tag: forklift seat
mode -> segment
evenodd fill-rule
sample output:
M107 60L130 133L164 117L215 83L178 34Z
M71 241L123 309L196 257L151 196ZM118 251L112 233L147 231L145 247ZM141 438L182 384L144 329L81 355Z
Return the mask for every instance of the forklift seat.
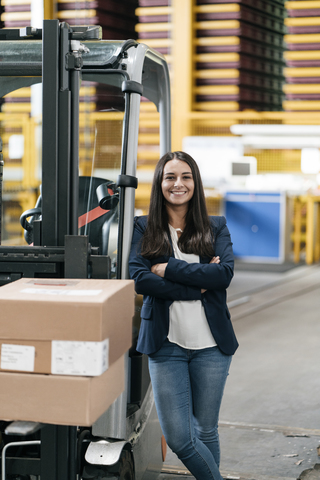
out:
M98 216L94 216L90 215L91 212L96 211L99 207L99 199L97 193L96 193L99 186L108 182L108 180L96 177L83 177L79 177L79 219L84 219L84 222L79 223L79 235L88 235L91 246L98 247L101 255L107 255L108 251L109 237L111 224L117 220L117 207L109 210L102 210L98 211Z
M108 249L110 229L111 224L117 221L117 210L116 205L109 210L104 210L99 207L99 199L97 193L97 188L104 184L113 183L103 178L80 176L79 181L79 235L88 235L91 246L98 247L101 255L108 255ZM28 210L21 215L20 222L25 231L24 235L26 241L29 245L33 243L33 222L41 217L41 193L36 204L35 208Z

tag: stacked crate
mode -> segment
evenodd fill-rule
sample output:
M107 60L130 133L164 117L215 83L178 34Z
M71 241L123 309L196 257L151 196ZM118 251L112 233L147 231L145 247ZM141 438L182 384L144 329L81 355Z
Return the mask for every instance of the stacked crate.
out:
M120 39L136 38L135 25L136 21L135 12L137 5L137 0L127 0L120 2L113 0L77 0L76 2L68 0L58 0L56 5L57 17L61 22L66 22L70 25L101 25L104 39L111 39L115 40ZM31 0L1 0L1 5L4 11L1 15L1 19L5 28L15 28L31 26ZM31 112L31 88L23 88L6 96L5 103L2 107L2 112L13 113L20 112L27 113ZM96 89L84 86L80 93L82 102L79 109L86 112L107 107L101 103L105 93L104 89L100 87Z
M31 0L1 0L1 28L19 28L26 27L31 25ZM31 107L30 101L31 97L31 87L26 88L22 88L5 96L4 102L1 106L1 111L7 113L31 113Z
M4 11L4 8L1 1L0 2L0 28L4 28L4 21L2 19L2 15Z
M77 0L76 2L71 0L57 0L57 17L60 22L67 22L70 26L89 25L99 25L102 30L102 38L105 40L125 40L131 38L136 39L135 25L136 21L135 10L137 6L137 0L124 0L120 2L116 0ZM80 112L88 115L93 112L111 108L116 108L115 99L118 98L114 94L113 87L91 82L82 82L80 92ZM123 106L123 100L119 98L119 111ZM112 98L112 102L110 105L110 98Z
M170 69L172 46L172 18L173 8L171 5L171 0L139 0L139 6L136 11L137 21L136 29L138 36L140 42L146 44L164 55ZM155 163L159 158L159 115L154 104L142 97L139 135L138 166L140 167L153 169ZM138 193L138 204L140 196L146 199L149 199L149 191L147 187L146 194L142 192L143 188L141 187Z
M310 1L287 1L286 6L289 17L284 21L287 27L288 33L285 37L286 44L288 49L285 55L287 66L285 70L286 83L284 86L284 90L286 97L284 104L284 109L288 111L320 111L320 1Z
M136 39L135 25L136 21L135 10L138 4L138 0L124 0L120 1L114 0L79 0L75 1L69 0L58 0L57 5L57 18L62 22L66 22L70 25L101 25L104 39L123 40L130 38Z
M79 0L75 1L69 0L58 0L56 5L57 17L60 21L64 21L72 25L101 25L104 39L119 39L136 38L135 25L136 21L135 10L138 4L138 0L122 0L121 2L114 0ZM31 25L31 0L1 0L1 18L2 26L9 28L23 27Z
M118 95L118 90L114 87L93 82L82 81L80 91L80 133L79 156L80 171L82 175L90 175L92 170L93 144L96 148L95 168L102 167L99 163L101 158L113 165L112 156L110 152L106 155L100 155L101 149L106 149L109 141L111 146L118 136L117 124L122 122L113 121L107 122L109 128L105 132L105 122L98 119L100 110L119 109L121 112L124 108L124 98ZM102 30L102 39L107 40L125 40L129 38L136 39L135 25L136 21L135 12L137 5L137 0L124 0L120 2L116 0L79 0L75 2L71 0L57 0L57 17L60 22L67 22L70 26L89 25L99 25Z
M283 94L282 90L283 76L283 45L285 9L282 0L197 0L195 29L196 33L195 44L196 48L195 57L196 70L195 75L195 99L194 110L219 111L236 111L248 109L259 111L275 111L282 110Z
M1 0L1 28L16 28L23 27L31 25L31 0Z
M169 56L172 48L171 31L172 26L171 22L172 8L170 0L139 0L139 8L135 11L138 18L138 23L136 26L136 30L141 41L148 44L151 47L157 50L164 55Z
M34 176L34 171L32 166L28 167L28 162L29 158L27 144L29 140L26 138L28 125L27 124L31 110L31 87L25 87L10 93L1 99L1 116L0 135L3 141L4 160L5 160L4 192L3 211L5 220L2 239L4 243L18 242L22 242L21 227L19 219L23 211L34 206L36 198L32 192L31 187L37 186L31 180L30 174ZM1 0L1 18L0 27L9 29L26 27L31 25L31 0ZM25 137L23 153L20 152L19 158L10 158L9 153L9 145L10 139L17 135Z

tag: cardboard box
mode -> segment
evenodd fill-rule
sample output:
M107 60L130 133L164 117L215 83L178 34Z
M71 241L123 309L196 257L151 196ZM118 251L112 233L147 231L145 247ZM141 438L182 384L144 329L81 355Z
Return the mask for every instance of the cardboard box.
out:
M101 374L131 347L132 339L132 319L134 312L134 282L129 280L47 279L31 279L23 278L0 288L0 340L1 346L0 371L24 371L38 373L50 373L70 375L85 375L92 376Z
M61 425L90 426L99 418L124 390L125 363L123 355L107 369L102 375L95 377L74 377L68 376L13 373L0 372L0 420L12 421L16 420L31 421Z

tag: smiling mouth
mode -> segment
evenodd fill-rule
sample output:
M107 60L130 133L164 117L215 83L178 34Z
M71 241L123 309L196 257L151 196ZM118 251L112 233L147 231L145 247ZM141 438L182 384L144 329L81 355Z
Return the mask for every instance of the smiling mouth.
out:
M171 191L171 194L178 195L182 195L186 193L186 191Z

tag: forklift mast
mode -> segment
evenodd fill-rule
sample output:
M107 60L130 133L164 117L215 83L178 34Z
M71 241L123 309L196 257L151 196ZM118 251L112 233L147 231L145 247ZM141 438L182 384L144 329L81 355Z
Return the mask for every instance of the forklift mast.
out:
M101 40L101 27L76 27L53 20L44 20L43 29L29 27L18 30L0 29L0 97L20 88L42 83L42 163L41 194L34 208L22 214L21 223L26 231L27 246L0 246L0 286L23 277L62 278L128 278L128 259L133 226L135 195L137 184L137 158L140 104L142 96L155 104L160 116L160 156L171 149L170 89L168 68L163 55L133 40L119 41ZM82 428L45 425L40 427L41 456L38 467L28 471L28 458L20 458L6 464L8 473L41 476L41 480L74 480L84 478L122 478L114 466L131 461L134 473L122 476L128 480L147 478L156 479L162 466L149 450L156 450L161 441L150 384L144 361L133 349L127 359L127 389L94 425L88 434L81 436ZM82 175L79 169L80 85L93 85L101 87L105 101L100 107L101 115L113 115L121 129L118 157L119 161L104 164L100 169L92 162L90 175ZM6 161L0 156L0 198L2 191L2 171L5 179ZM139 395L131 391L136 383L144 384ZM108 121L100 132L96 132L95 137L108 134ZM81 442L87 444L85 459L81 458L83 450ZM84 473L79 472L79 464L85 465ZM101 448L104 449L104 460L101 464ZM32 433L24 430L20 435ZM9 425L6 433L11 434ZM154 436L150 431L156 429Z

